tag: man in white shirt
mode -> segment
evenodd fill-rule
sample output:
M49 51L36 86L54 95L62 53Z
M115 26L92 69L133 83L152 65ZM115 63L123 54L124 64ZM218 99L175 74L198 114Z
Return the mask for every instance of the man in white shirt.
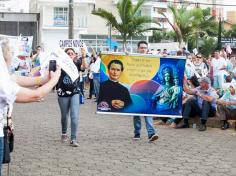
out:
M226 60L222 57L220 55L219 51L215 51L214 56L216 57L212 59L211 63L213 71L213 87L216 89L222 88L223 79L227 64Z
M100 56L96 56L96 61L94 63L92 70L93 75L93 79L94 89L96 97L96 101L98 101L98 98L100 86L100 68L101 60Z

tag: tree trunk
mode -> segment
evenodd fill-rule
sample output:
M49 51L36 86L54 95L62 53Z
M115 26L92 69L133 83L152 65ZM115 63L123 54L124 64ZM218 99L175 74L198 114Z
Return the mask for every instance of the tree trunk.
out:
M179 49L182 49L185 45L183 38L180 36L179 37L177 33L177 39L179 43Z
M196 46L198 52L199 50L199 35L200 34L196 33Z
M68 37L69 39L73 39L74 37L74 17L73 4L73 0L69 0L69 17L68 32Z
M221 17L219 17L219 23L218 32L218 36L217 49L220 50L222 48L221 39L222 28L222 24Z
M121 38L123 38L123 52L126 52L127 50L127 39L125 35Z

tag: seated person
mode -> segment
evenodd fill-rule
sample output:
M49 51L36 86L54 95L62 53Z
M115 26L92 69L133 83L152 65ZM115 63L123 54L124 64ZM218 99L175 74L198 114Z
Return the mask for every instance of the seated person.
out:
M99 110L110 111L118 111L123 109L132 103L132 102L128 89L119 83L118 81L124 69L123 64L120 60L112 60L108 65L108 69L109 79L106 81L101 83L100 88L98 100L98 108Z
M195 97L189 98L186 102L183 107L183 114L184 124L176 126L178 127L176 128L189 128L188 119L189 121L190 116L200 115L201 121L199 129L199 131L205 131L206 129L206 124L208 117L212 117L215 116L216 110L216 98L218 98L218 96L215 90L211 86L210 88L211 83L209 78L208 77L204 77L200 79L200 86L193 89L189 89L186 85L186 80L183 81L185 81L184 86L184 91L189 94L191 95L195 95Z
M217 115L220 119L222 123L221 128L223 130L229 128L229 122L228 124L227 120L236 120L236 98L235 89L232 85L229 87L229 91L226 91L222 97L218 100L217 101ZM236 124L235 126L235 131L236 129Z
M199 86L200 85L198 80L196 76L195 75L193 76L189 79L188 78L187 82L190 88L195 88ZM195 95L190 95L184 92L183 91L182 102L182 106L184 106L184 105L187 101L188 99L193 97ZM173 128L176 128L178 124L182 121L182 118L175 118L173 122L172 122L170 126Z

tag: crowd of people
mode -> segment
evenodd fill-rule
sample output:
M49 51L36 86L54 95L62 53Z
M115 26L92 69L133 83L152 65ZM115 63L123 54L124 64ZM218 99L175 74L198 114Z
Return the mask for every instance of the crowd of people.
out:
M56 87L58 98L58 102L61 113L61 141L64 142L68 141L67 123L69 114L71 121L71 134L69 144L74 147L78 146L77 138L78 132L80 95L85 96L84 91L85 83L89 83L89 93L87 99L92 99L95 95L95 102L99 103L100 99L99 95L100 87L100 72L101 56L94 51L89 55L82 48L80 57L73 48L67 48L64 50L75 65L80 75L76 81L72 82L66 72L57 67L56 71L48 73L41 77L39 73L40 65L40 56L42 52L42 47L37 46L35 51L33 51L30 57L30 69L27 68L27 74L16 75L12 73L20 68L15 68L15 70L9 69L12 58L8 40L1 41L2 58L0 60L0 118L3 119L8 115L3 110L14 102L22 103L39 101L49 93L53 87ZM225 49L212 53L212 55L205 59L201 53L193 54L187 51L185 47L175 55L186 57L186 62L184 79L183 84L183 100L182 104L183 124L181 118L172 119L170 118L162 118L162 123L168 123L174 128L189 128L189 118L196 115L200 116L200 122L199 131L205 131L207 121L209 117L218 116L222 123L221 128L223 130L229 128L228 120L236 120L236 60L235 55L227 53ZM116 82L119 78L113 72L123 72L123 64L119 61L113 61L108 66L108 70L110 79L103 86L111 85L115 84L120 86L124 92L128 92L123 86ZM149 141L151 142L156 141L159 137L156 132L153 122L153 116L144 117ZM141 116L133 116L134 135L134 139L139 140L141 136ZM148 54L148 43L145 41L139 41L137 48L138 52L142 54ZM4 125L1 121L0 126L0 170L3 156L3 135L2 131ZM132 100L130 99L125 102L113 102L110 106L122 108ZM168 52L166 48L162 53L159 49L157 54L168 58ZM177 79L173 91L181 91L178 80ZM35 87L35 89L30 89L26 87ZM108 92L102 92L104 95Z
M184 122L182 124L180 123L182 119L173 119L165 118L156 124L169 124L171 127L179 129L182 128L189 128L189 117L199 116L200 120L199 131L205 131L206 127L207 119L210 117L217 117L221 122L221 129L224 130L229 128L228 120L236 120L236 97L235 93L236 87L236 56L227 52L226 48L222 48L220 51L216 50L209 57L205 57L200 53L193 54L187 51L185 47L184 49L178 51L177 55L186 57L185 74L183 85L183 106L182 113ZM169 56L165 54L164 56ZM236 124L235 129L236 131Z

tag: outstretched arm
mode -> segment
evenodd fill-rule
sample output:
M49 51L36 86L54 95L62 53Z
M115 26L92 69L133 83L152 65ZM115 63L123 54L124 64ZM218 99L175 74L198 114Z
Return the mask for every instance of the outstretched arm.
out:
M19 85L23 87L30 87L42 85L46 83L49 79L49 76L41 77L43 76L33 77L20 76L16 75L11 75L11 79Z
M61 73L61 69L57 69L57 71L55 72L50 72L50 76L51 76L50 80L42 86L38 88L33 90L28 88L22 87L21 86L16 96L16 102L19 103L23 103L39 101L48 94L57 83ZM31 82L28 80L27 80L27 81Z

